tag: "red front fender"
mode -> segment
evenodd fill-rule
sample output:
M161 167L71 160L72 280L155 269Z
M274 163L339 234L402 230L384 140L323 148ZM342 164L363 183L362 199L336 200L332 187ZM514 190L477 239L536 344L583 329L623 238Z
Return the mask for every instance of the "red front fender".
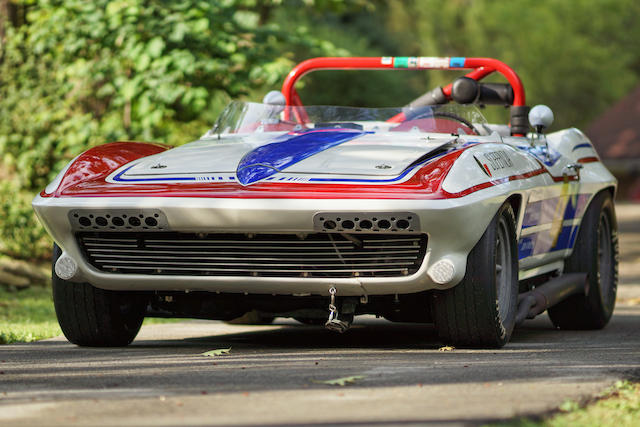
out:
M69 168L62 179L57 189L51 194L46 193L44 190L40 193L42 197L58 196L67 188L80 182L100 179L104 179L112 172L123 165L137 159L159 153L166 150L171 147L162 144L154 143L132 142L113 142L89 149L78 157Z

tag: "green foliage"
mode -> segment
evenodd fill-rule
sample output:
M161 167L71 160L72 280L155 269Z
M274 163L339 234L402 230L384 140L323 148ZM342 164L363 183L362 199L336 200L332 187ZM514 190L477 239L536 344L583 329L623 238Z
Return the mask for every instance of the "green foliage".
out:
M56 336L62 334L56 319L50 288L46 287L33 287L17 292L10 292L0 287L0 344L6 344L16 342L29 342Z
M39 223L31 207L32 193L27 191L21 190L11 181L0 181L0 228L0 252L4 253L17 258L40 259L47 257L50 253L52 244L51 240Z
M32 259L48 252L43 230L35 222L28 203L31 196L41 190L68 161L89 147L115 140L152 140L177 145L194 139L211 126L222 107L232 98L250 97L256 101L265 91L280 87L285 75L296 62L314 56L490 56L504 60L520 74L526 88L528 104L545 103L555 111L555 129L571 126L583 127L640 81L640 3L634 0L554 0L497 2L489 0L179 0L170 2L162 0L11 0L21 12L16 22L3 21L4 41L0 33L0 179L8 181L0 187L0 250ZM305 76L298 88L305 103L374 106L400 106L435 86L449 83L457 74L445 71L419 72L412 71L324 72ZM506 121L505 109L487 108L486 113L491 121Z
M566 401L558 408L560 412L540 420L522 419L516 419L502 423L490 424L486 426L533 427L567 427L571 426L616 427L637 426L640 418L640 384L627 381L617 381L615 385L608 390L598 399L586 405L582 405L573 401Z
M0 168L14 183L0 189L1 213L9 215L0 229L0 244L8 252L27 258L40 253L41 228L34 224L25 192L33 194L43 188L70 159L92 146L115 140L149 140L180 144L194 139L206 131L229 98L241 96L260 88L278 85L295 62L287 52L294 48L316 55L333 55L338 51L329 43L317 41L306 29L287 31L267 21L271 11L280 1L220 0L209 1L187 0L168 2L157 0L100 0L89 2L78 0L40 0L30 7L31 1L23 0L27 13L26 25L8 29L6 39L0 46ZM337 0L304 3L302 8L336 8L342 3ZM15 240L16 233L28 232ZM20 195L13 202L10 194Z
M570 126L584 127L607 107L633 89L640 79L640 3L634 0L567 1L555 0L498 2L489 0L451 0L444 2L437 0L419 0L401 1L395 0L387 3L388 29L401 38L413 55L494 57L504 61L518 72L526 88L528 105L543 103L553 108L556 117L555 130ZM450 81L450 74L437 73L439 85ZM404 24L410 20L413 24L408 29Z

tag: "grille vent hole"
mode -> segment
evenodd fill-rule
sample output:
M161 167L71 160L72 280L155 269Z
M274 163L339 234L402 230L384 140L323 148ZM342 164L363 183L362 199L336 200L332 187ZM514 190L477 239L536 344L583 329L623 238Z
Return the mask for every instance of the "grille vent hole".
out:
M387 220L383 219L377 222L377 226L381 229L388 229L391 227L391 223Z
M153 227L157 225L158 223L156 219L152 217L147 217L145 220L145 224L148 226Z
M367 220L362 220L361 222L360 220L359 226L363 229L368 229L372 228L373 225L371 221Z
M344 229L353 229L355 225L353 221L349 220L343 220L341 224Z
M334 221L328 220L329 221L325 221L324 224L323 223L325 229L334 229L336 228L336 224Z
M123 219L119 217L113 217L112 221L113 225L120 227L124 225L125 223Z
M108 223L107 219L101 216L97 216L99 217L96 217L95 221L97 225L103 227L107 225Z
M407 220L403 219L399 219L396 223L396 226L401 229L406 229L408 228L410 224Z
M131 216L128 221L130 225L136 227L141 225L141 222L139 218Z
M88 218L84 216L83 216L79 218L79 223L83 226L87 227L91 225L91 220Z

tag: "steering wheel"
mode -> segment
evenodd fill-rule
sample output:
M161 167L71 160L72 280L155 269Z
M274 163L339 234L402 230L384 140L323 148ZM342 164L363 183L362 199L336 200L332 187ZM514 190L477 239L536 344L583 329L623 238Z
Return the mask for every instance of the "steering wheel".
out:
M477 135L481 135L471 122L464 118L456 114L444 111L430 110L419 114L413 117L405 119L405 122L408 121L426 118L434 118L439 117L451 119L455 120L465 125Z

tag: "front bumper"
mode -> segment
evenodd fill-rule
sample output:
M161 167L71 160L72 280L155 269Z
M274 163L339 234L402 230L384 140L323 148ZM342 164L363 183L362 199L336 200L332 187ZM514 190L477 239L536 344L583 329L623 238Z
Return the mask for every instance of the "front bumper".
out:
M88 282L97 287L114 290L180 291L207 291L237 293L304 295L309 294L326 295L330 287L335 286L340 295L382 295L412 293L432 289L445 289L456 285L464 277L467 255L482 235L492 217L504 200L504 195L484 194L481 199L476 193L467 197L443 200L257 199L185 198L173 197L56 197L44 198L38 195L32 203L39 218L49 233L67 255L77 262L80 273L72 280ZM314 216L319 212L414 212L419 216L420 230L414 230L428 235L428 246L422 265L414 274L398 277L304 278L280 277L259 277L117 274L102 272L88 264L81 252L72 228L69 212L79 209L146 209L161 210L171 231L186 232L247 233L314 233ZM429 274L432 266L440 260L448 260L449 265L453 265L453 275L451 280L443 284L436 283Z

